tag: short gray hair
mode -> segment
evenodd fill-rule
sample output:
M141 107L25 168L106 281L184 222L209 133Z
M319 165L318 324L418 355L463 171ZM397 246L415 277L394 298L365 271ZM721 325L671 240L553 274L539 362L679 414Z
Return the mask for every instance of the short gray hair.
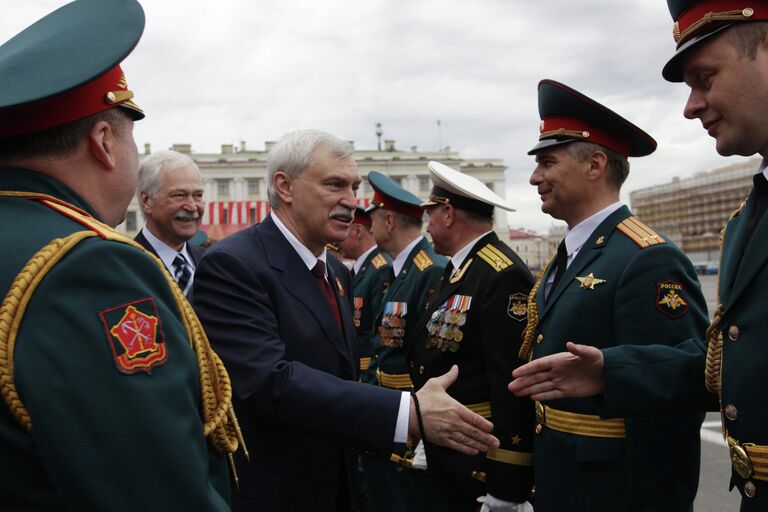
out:
M194 168L202 179L200 171L197 165L191 157L185 154L170 150L163 150L151 154L145 157L140 164L136 195L137 199L141 202L141 195L144 191L149 197L154 197L159 188L162 175L166 169L175 168L188 165ZM144 214L143 208L141 213Z
M630 165L628 159L611 149L594 143L577 141L566 145L571 156L579 162L584 162L593 152L600 151L606 154L607 160L608 182L612 184L617 190L620 190L630 171Z
M354 151L352 144L329 133L311 129L289 132L277 141L268 154L266 165L267 173L267 195L271 209L279 209L279 196L274 185L274 176L277 171L282 172L291 178L296 178L312 164L312 156L317 148L322 147L326 149L335 157L342 160L348 158L353 155Z

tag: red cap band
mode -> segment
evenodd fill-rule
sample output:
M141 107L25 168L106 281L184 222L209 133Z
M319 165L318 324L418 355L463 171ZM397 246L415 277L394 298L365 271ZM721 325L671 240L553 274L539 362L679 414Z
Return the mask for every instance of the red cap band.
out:
M424 212L420 206L408 204L394 199L375 190L372 201L375 206L387 209L397 213L418 219L422 219Z
M604 146L620 154L626 158L629 156L632 141L629 137L625 138L621 138L618 133L611 133L585 120L581 119L565 117L549 117L542 119L540 140L557 138L570 137L594 143ZM580 135L570 134L564 132L580 132Z
M140 112L142 110L132 102L132 93L128 90L124 75L119 64L94 80L72 90L38 101L0 111L0 137L18 135L35 132L58 126L90 116L124 104Z

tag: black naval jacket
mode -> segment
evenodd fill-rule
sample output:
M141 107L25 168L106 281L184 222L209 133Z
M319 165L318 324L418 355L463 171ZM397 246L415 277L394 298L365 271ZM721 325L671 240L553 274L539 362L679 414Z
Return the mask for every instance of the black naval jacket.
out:
M477 241L460 267L452 272L453 278L444 275L415 327L415 334L408 349L412 379L415 389L420 389L428 379L445 373L455 364L459 366L459 378L448 390L449 394L463 404L486 404L472 408L494 422L494 434L501 442L500 448L488 454L468 456L427 442L428 473L454 498L467 502L487 493L507 501L522 502L530 498L533 482L532 454L533 448L534 408L529 398L516 398L508 392L507 387L512 371L525 362L517 358L527 318L526 303L534 279L523 261L492 232ZM471 301L467 310L462 311L470 297ZM486 479L485 485L480 479L483 472Z

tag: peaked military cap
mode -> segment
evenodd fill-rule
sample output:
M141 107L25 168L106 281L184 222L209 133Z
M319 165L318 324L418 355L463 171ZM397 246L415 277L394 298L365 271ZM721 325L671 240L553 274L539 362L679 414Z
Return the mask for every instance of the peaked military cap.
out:
M528 154L532 155L543 149L578 141L595 143L610 149L624 156L645 156L655 151L657 144L652 137L630 122L604 106L581 93L561 83L544 78L538 85L538 106L541 120L539 142Z
M45 16L0 46L0 136L9 136L35 132L62 125L116 107L124 108L135 121L144 117L143 112L134 102L119 64L135 47L143 31L145 22L143 8L134 0L76 0Z
M495 206L511 211L515 211L509 202L495 193L474 177L464 174L436 161L429 161L428 166L433 186L429 199L421 204L422 208L442 204L450 204L456 208L473 212L484 216L491 217Z
M364 225L370 225L372 224L371 220L370 215L366 209L358 204L355 209L353 223Z
M373 198L370 206L367 211L369 212L378 207L383 208L411 217L421 219L423 215L423 211L420 206L422 202L418 197L398 185L388 177L378 171L373 171L368 174L368 181L374 190Z
M673 30L673 35L676 45L676 53L663 68L662 74L665 79L671 82L679 82L683 81L680 58L686 51L714 35L738 23L768 20L768 1L762 0L667 0L670 13L674 21Z

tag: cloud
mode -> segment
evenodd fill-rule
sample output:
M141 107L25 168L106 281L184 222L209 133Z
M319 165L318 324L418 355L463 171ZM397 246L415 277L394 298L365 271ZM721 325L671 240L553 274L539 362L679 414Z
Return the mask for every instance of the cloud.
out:
M597 99L655 136L660 145L655 155L634 160L624 197L632 190L733 162L716 156L714 145L697 123L682 118L686 86L664 82L659 72L673 52L672 22L664 2L617 2L613 0L549 0L543 2L510 0L388 2L383 0L309 0L215 1L145 0L147 26L141 43L124 64L129 84L148 116L134 128L138 144L149 142L155 150L177 143L191 143L196 151L217 151L220 144L245 140L252 149L291 130L310 127L323 129L355 141L358 148L375 148L375 122L383 123L384 138L396 139L399 148L437 149L439 144L449 145L466 157L502 157L507 165L508 194L519 210L509 217L511 225L546 230L553 222L539 211L539 199L527 182L534 160L526 154L538 136L537 82L544 77L559 80ZM8 9L0 20L0 39L7 39L43 14L67 2L58 0L28 0ZM435 121L443 122L440 136Z

